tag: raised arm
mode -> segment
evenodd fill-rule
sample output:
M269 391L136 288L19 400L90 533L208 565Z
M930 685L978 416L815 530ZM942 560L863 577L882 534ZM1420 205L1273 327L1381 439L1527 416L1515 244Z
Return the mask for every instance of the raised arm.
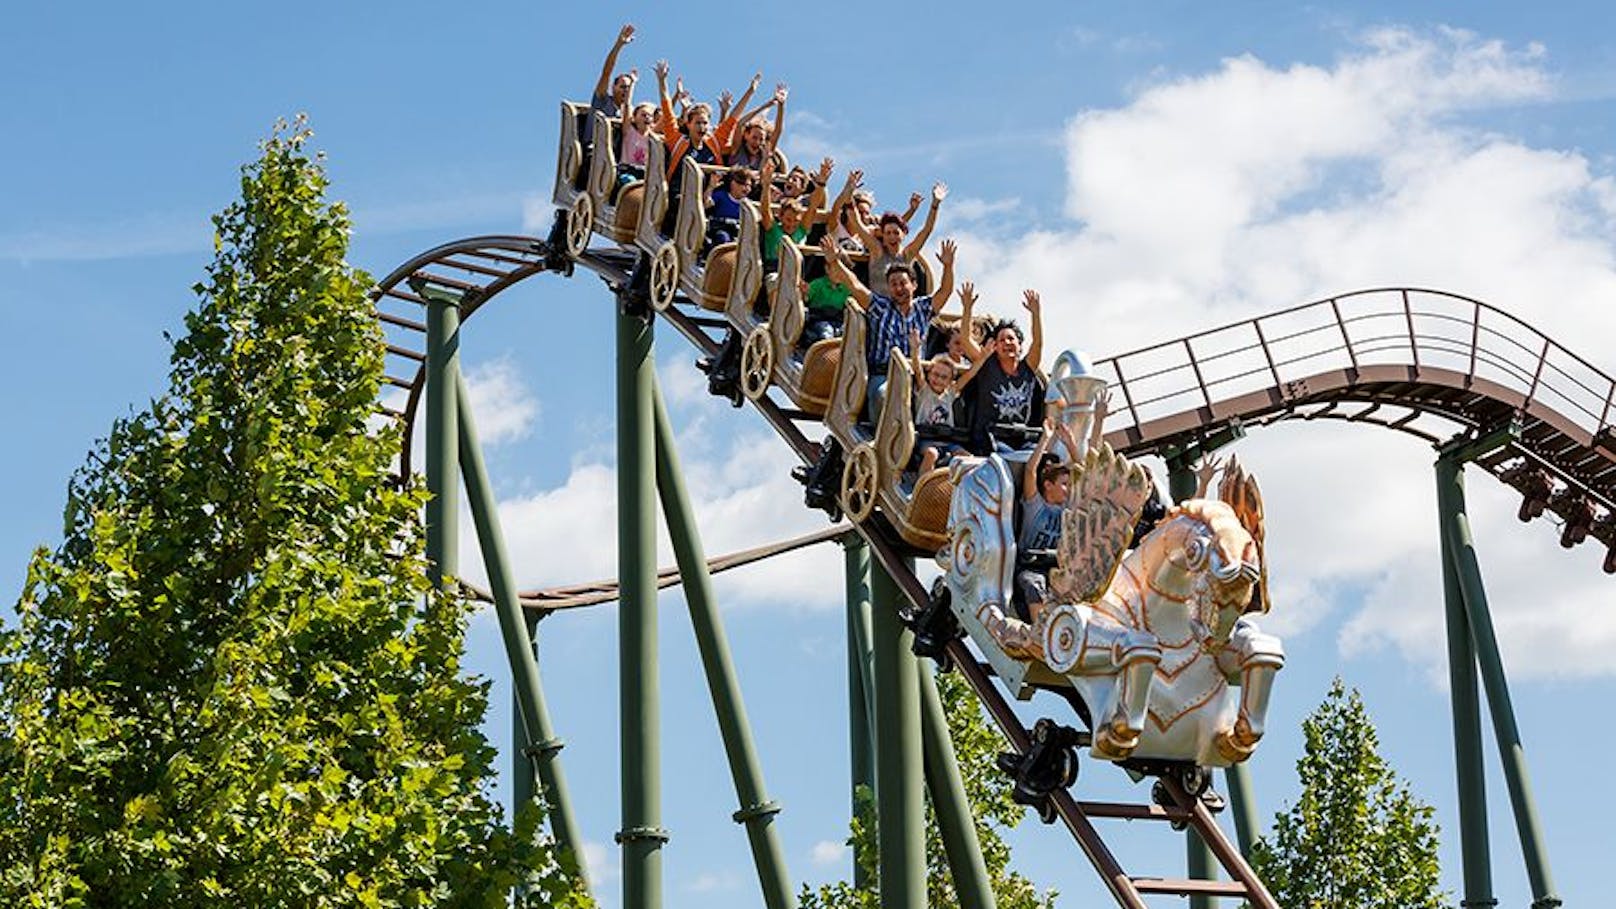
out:
M1025 463L1022 481L1022 497L1024 502L1029 501L1038 496L1040 492L1037 476L1039 463L1049 448L1052 440L1053 434L1050 422L1047 419L1034 449Z
M827 232L820 240L821 251L826 260L827 274L832 281L848 288L850 294L849 301L862 312L868 308L871 295L869 290L852 272L847 266L843 252Z
M828 217L824 208L826 197L826 185L832 174L834 165L833 159L826 157L821 162L817 171L811 178L812 188L809 199L808 211L804 218L804 226L810 228ZM771 150L770 159L774 157Z
M755 89L759 76L754 77L754 81L747 94L737 106L743 113L737 117L737 121L742 124L748 122L754 117L761 114L772 105L783 105L786 92L784 83L778 85L775 94L756 107L749 110L745 109L745 101Z
M951 238L943 241L937 256L943 267L937 286L931 296L934 315L939 314L946 308L952 294L954 279L954 267L957 245Z
M762 81L762 72L756 72L750 81L747 88L736 102L732 110L746 110L747 106L755 94Z
M670 146L676 143L678 135L678 123L673 110L672 103L668 90L667 81L669 65L666 59L656 61L653 67L658 86L658 105L659 115L656 125L665 140Z
M1040 368L1043 340L1043 334L1041 312L1041 300L1037 291L1030 289L1024 290L1023 305L1029 314L1031 339L1024 358L1029 367L1037 372Z
M916 192L911 194L908 205L902 216L905 223L910 223L915 215L918 211L924 199L920 193Z
M1081 457L1081 452L1075 437L1070 427L1062 422L1055 422L1055 434L1067 451L1068 455L1068 463L1076 463Z
M613 71L617 64L618 57L622 49L634 39L635 27L631 24L624 24L620 30L611 49L606 57L592 96L608 95Z
M774 191L772 183L774 174L774 164L772 155L765 159L761 172L760 190L761 228L765 232L772 228L775 220L773 210L773 199Z
M935 184L932 190L932 201L924 224L920 230L903 250L903 255L907 260L917 257L927 241L934 227L940 206L948 191L947 186L940 182Z
M1104 437L1104 422L1109 412L1110 400L1110 393L1109 388L1102 388L1095 400L1089 445L1091 449L1098 448ZM1204 497L1203 491L1196 497ZM1074 453L1073 460L1078 458Z
M771 149L770 153L772 158L773 149L778 147L781 141L785 124L785 111L788 94L788 86L784 83L778 83L773 98L775 105L774 127L771 136Z
M918 330L911 328L909 332L909 350L914 378L915 382L925 382L925 374L920 353L923 341Z
M982 358L983 347L976 342L973 328L974 308L978 298L973 282L966 281L961 284L960 297L963 310L959 327L963 349L967 357L973 364Z
M721 122L726 119L733 108L734 100L734 95L727 89L723 89L719 95L719 99L718 120Z
M1198 486L1194 498L1206 498L1219 471L1223 470L1225 465L1225 459L1210 455L1205 455L1196 470L1196 474Z
M832 204L828 217L832 229L838 223L843 211L851 202L853 194L862 175L862 170L854 169L848 173L844 186Z
M855 216L848 220L854 234L859 240L867 252L873 254L881 248L880 239L864 222L855 211ZM859 177L862 183L862 171L854 171Z

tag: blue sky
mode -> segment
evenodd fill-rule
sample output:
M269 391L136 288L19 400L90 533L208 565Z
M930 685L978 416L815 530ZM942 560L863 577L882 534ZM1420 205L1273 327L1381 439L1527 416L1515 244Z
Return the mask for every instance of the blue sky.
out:
M992 16L976 5L808 6L792 17L716 4L577 10L554 5L284 4L251 8L199 3L152 7L34 5L7 13L16 41L0 63L0 201L0 329L11 342L0 368L11 431L1 470L0 590L18 590L29 548L57 539L65 479L109 423L163 389L168 347L209 255L209 216L233 198L237 171L276 118L308 111L339 197L355 211L352 262L380 275L419 250L464 235L543 230L560 98L585 96L616 27L632 19L642 32L622 60L641 69L666 56L701 97L741 87L754 68L793 86L786 151L860 166L887 205L941 178L953 188L939 233L960 236L962 269L1006 306L1021 285L1044 290L1053 345L1103 354L1358 286L1413 282L1469 293L1517 312L1609 372L1616 274L1616 42L1599 7L1444 4L1326 6L1029 4ZM1275 692L1275 728L1252 764L1265 817L1294 795L1295 725L1338 673L1362 689L1388 755L1445 824L1445 881L1457 888L1457 850L1429 450L1406 437L1308 424L1260 432L1237 449L1262 480L1273 514L1278 625L1291 658ZM511 291L468 325L464 349L506 524L524 585L585 580L612 574L610 306L596 283L543 277ZM1470 492L1555 875L1568 905L1599 905L1600 869L1616 840L1598 821L1616 801L1586 770L1616 743L1606 718L1616 685L1616 604L1591 548L1560 552L1549 526L1516 524L1511 497L1477 478ZM845 874L845 727L837 550L829 549L722 581L729 630L793 877L811 882ZM668 905L752 906L758 901L720 747L678 594L662 598ZM664 331L658 357L712 553L820 526L798 507L784 454L756 418L704 397L682 341ZM616 903L615 616L610 607L544 622L541 659L586 837L601 846L603 895ZM1063 835L1030 822L1015 834L1018 867L1077 906L1098 898L1091 873ZM1489 766L1497 885L1504 906L1529 901L1495 761ZM1158 829L1117 827L1118 851L1131 869L1169 874L1181 866L1180 844ZM496 630L485 615L473 624L471 665L494 681L490 735L506 736L509 698ZM1080 786L1098 797L1144 797L1109 768L1087 765ZM1035 700L1027 716L1060 710Z

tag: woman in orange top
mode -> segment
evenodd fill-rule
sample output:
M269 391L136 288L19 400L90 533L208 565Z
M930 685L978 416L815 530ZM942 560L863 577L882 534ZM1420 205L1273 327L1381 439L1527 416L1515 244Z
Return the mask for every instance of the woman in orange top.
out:
M704 103L692 104L676 119L667 87L668 62L660 59L654 66L658 81L660 104L660 114L657 125L668 148L668 177L671 181L676 177L679 165L686 154L692 154L699 164L723 164L725 159L724 152L725 144L736 128L740 118L732 114L713 128L711 107ZM743 105L753 91L750 87L747 94L742 96ZM753 88L761 80L761 75L754 77Z

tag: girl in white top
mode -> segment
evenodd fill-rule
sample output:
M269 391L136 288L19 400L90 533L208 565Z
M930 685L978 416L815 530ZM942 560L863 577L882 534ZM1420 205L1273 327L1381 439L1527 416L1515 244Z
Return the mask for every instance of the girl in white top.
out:
M911 364L918 383L914 395L915 425L950 428L954 426L954 406L959 390L956 384L958 370L946 354L924 362L920 358L921 340L918 332L910 332ZM922 444L919 474L924 475L936 467L942 455L958 450L958 446L945 442L927 442Z

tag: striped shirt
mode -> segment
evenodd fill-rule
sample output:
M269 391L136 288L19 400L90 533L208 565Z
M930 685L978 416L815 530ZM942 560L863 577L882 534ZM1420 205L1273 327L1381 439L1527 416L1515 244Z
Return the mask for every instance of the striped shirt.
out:
M901 312L894 300L882 294L871 294L867 314L869 325L867 360L871 376L886 376L893 347L896 347L905 354L909 354L909 337L911 330L918 332L924 340L934 314L932 298L928 295L914 298L907 316Z

